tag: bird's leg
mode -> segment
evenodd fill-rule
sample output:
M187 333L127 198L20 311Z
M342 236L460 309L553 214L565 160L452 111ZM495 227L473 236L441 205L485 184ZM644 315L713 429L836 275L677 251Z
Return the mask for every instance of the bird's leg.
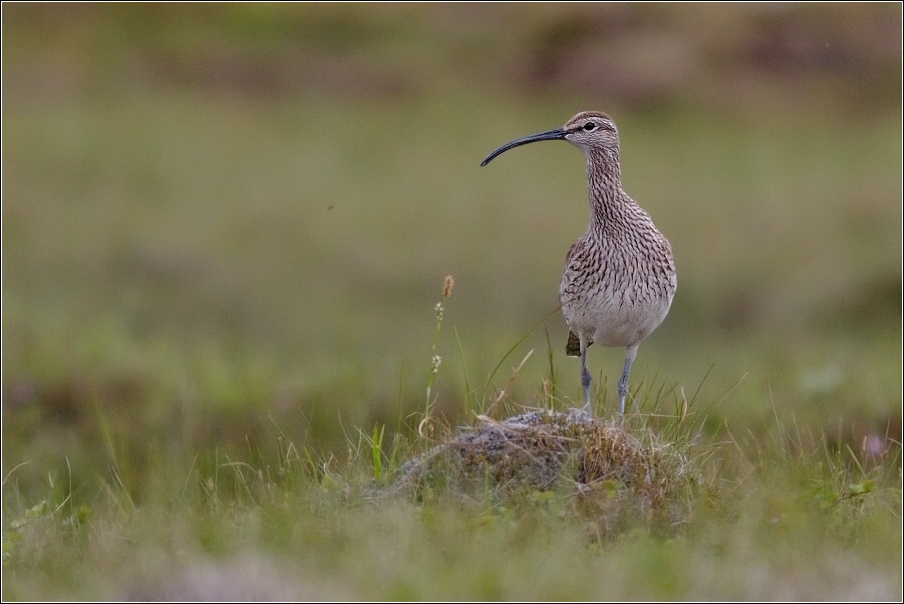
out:
M583 390L584 410L589 412L591 411L590 394L591 376L586 365L586 351L587 347L582 341L581 352L582 369L581 374L581 382Z
M626 397L628 393L628 380L631 367L636 356L639 345L634 345L626 348L626 356L623 371L618 382L619 408L619 414L623 416Z

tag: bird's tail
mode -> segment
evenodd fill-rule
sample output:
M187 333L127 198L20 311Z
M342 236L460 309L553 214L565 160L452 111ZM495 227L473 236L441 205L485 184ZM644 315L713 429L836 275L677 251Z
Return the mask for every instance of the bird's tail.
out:
M576 357L581 356L581 350L580 341L578 337L574 332L570 330L569 332L568 339L566 346L566 355Z

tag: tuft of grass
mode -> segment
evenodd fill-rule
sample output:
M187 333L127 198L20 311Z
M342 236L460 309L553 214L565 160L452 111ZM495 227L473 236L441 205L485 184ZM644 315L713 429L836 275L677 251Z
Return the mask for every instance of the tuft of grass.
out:
M636 405L643 411L614 419L599 418L580 410L554 411L554 407L562 403L553 397L556 369L550 353L549 358L549 377L542 382L541 407L499 421L492 417L530 353L531 349L484 414L475 414L478 424L449 429L433 441L431 449L410 449L408 460L399 466L383 493L404 494L419 502L439 497L491 499L504 507L527 496L568 500L572 516L593 525L595 538L610 538L639 525L668 534L682 530L690 522L700 495L717 491L719 469L713 464L714 441L701 439L696 416L700 387L689 402L683 390L662 382L655 391L650 384ZM663 413L662 408L671 401L676 413Z

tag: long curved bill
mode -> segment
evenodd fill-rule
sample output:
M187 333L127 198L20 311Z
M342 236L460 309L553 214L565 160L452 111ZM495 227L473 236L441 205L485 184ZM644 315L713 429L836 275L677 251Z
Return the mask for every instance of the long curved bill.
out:
M515 147L534 142L549 140L564 140L567 133L562 127L556 129L531 135L516 139L500 147L487 156L482 162L480 166L485 166L493 159L504 152Z

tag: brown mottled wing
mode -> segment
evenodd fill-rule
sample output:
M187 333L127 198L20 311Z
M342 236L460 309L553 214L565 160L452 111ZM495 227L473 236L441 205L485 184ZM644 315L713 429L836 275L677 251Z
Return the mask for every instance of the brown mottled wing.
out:
M568 337L568 341L566 345L566 355L576 357L581 356L580 341L578 337L574 332L570 330Z
M581 356L580 341L577 335L573 331L569 330L568 340L566 346L566 355L576 357ZM579 239L570 247L566 256L566 271L568 271L571 263L572 258L581 246L582 240Z

